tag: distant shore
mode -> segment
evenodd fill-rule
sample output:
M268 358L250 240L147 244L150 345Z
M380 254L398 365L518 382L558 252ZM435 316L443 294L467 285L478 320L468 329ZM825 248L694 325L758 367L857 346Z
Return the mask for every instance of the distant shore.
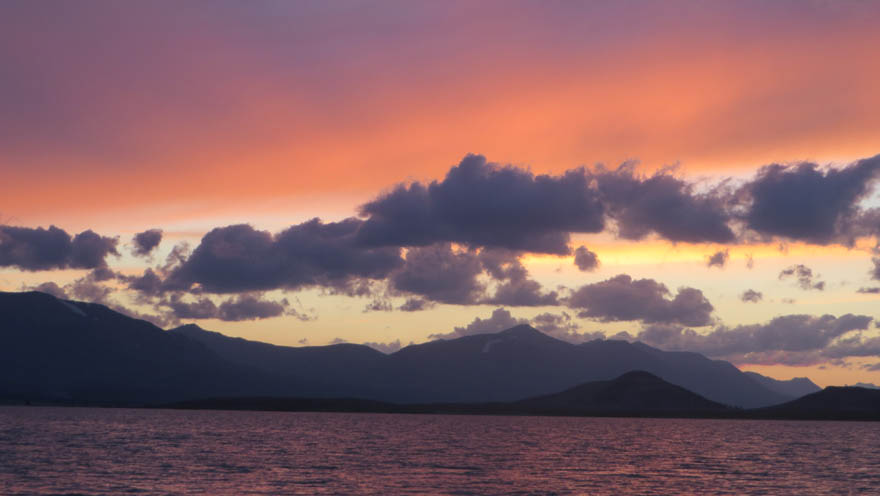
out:
M221 411L309 412L322 413L364 413L432 415L477 415L555 417L638 418L721 419L766 420L851 421L880 421L880 412L818 412L772 411L772 408L747 410L732 408L727 411L679 411L673 412L651 411L606 411L562 409L527 409L514 407L507 403L481 403L477 404L457 403L401 404L351 398L310 398L242 397L238 398L213 398L157 404L143 404L62 400L27 400L19 398L0 398L0 406L67 407L90 408L116 408Z

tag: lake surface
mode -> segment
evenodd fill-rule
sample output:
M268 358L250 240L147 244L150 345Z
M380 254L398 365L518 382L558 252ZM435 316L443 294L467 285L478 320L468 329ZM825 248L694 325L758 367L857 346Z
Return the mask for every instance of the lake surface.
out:
M522 417L194 411L71 408L1 407L0 412L0 493L5 494L590 494L880 494L880 423Z

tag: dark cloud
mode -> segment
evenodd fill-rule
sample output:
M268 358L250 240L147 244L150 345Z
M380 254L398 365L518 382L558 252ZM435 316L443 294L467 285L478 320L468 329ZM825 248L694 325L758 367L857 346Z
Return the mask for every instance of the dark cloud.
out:
M191 254L192 251L190 245L186 242L180 242L172 247L172 249L166 257L165 263L158 269L164 273L169 273L174 269L182 265Z
M151 268L147 268L141 276L121 276L120 279L127 283L127 287L140 293L146 296L159 296L163 291L163 281L159 275Z
M712 255L708 257L707 262L707 267L711 267L716 266L722 268L725 266L729 258L729 250L725 249L716 252Z
M835 342L824 350L822 355L833 358L860 357L873 357L880 356L880 337L868 337L858 334L858 335L846 337Z
M91 269L106 266L106 256L119 254L116 249L118 239L101 236L88 229L72 237L66 232L54 226L47 228L29 228L0 225L0 267L16 267L22 270L32 271L69 268L82 269Z
M489 163L480 155L468 155L456 166L451 168L443 181L434 181L428 185L416 183L400 186L361 207L361 215L367 218L358 236L364 243L374 246L423 246L441 242L454 242L475 246L496 247L533 252L569 254L569 232L596 233L604 228L603 208L596 191L589 187L589 180L584 169L569 170L561 176L535 175L526 170Z
M819 276L814 274L810 268L802 264L796 264L798 265L793 265L781 271L778 277L781 280L792 277L796 278L798 286L802 289L807 290L816 290L823 291L825 288L825 282L816 280Z
M875 280L880 280L880 257L873 257L872 260L873 267L870 272L871 278Z
M490 317L483 319L477 317L469 324L463 327L455 327L453 331L449 333L439 334L430 334L429 339L452 339L465 336L477 334L496 333L513 327L522 324L529 324L528 320L514 318L509 311L503 308L497 308L492 313Z
M529 279L518 279L505 282L498 285L493 296L485 300L484 303L511 306L554 306L559 304L558 292L552 291L544 294L541 284L536 281Z
M106 267L106 257L111 254L118 256L119 254L116 248L118 243L118 239L101 236L90 230L87 230L76 235L73 239L71 246L69 265L72 268L83 268L88 269Z
M151 229L135 234L132 241L133 245L132 253L136 256L147 256L160 244L163 236L163 231L160 229Z
M156 305L157 310L163 308L170 311L170 317L177 321L184 319L219 319L225 321L239 321L254 320L277 317L283 315L290 315L302 320L310 320L310 317L288 308L290 304L286 298L278 301L265 300L260 294L242 294L225 300L218 305L208 297L199 297L193 300L187 298L185 294L175 293L170 295Z
M669 291L666 286L651 279L634 280L628 275L622 274L607 280L582 286L573 293L566 303L569 307L583 310L578 316L607 321L642 321L648 323L677 323L690 326L704 326L713 323L711 315L714 309L700 290L686 287L680 288L674 298L668 299Z
M137 311L122 305L110 302L103 303L113 310L133 318L148 321L161 328L166 328L171 325L177 325L180 321L173 316L167 313L154 314Z
M30 290L46 293L61 299L67 299L68 297L64 289L54 282L45 282L33 287L24 288Z
M857 290L858 293L867 294L880 294L880 287L862 287Z
M500 280L522 280L528 277L528 271L522 264L519 259L521 253L514 251L503 249L482 249L479 254L479 260L483 267L493 279Z
M173 269L166 282L167 289L186 290L197 284L206 291L214 293L228 293L285 288L292 289L313 286L338 288L344 292L358 279L384 279L392 270L403 265L399 248L393 247L364 248L356 242L355 235L363 221L351 218L340 222L324 223L317 219L293 226L275 235L265 231L259 231L248 225L235 225L214 229L204 236L192 254Z
M819 244L825 244L837 242L852 244L859 214L858 202L869 192L870 185L880 171L880 155L861 160L843 168L822 170L816 164L808 163L786 166L775 164L763 167L755 179L744 186L741 191L750 201L744 217L747 227L765 236L777 236Z
M751 289L747 289L740 297L741 301L746 302L757 303L763 299L763 294L760 292Z
M426 310L432 308L434 304L422 298L408 298L402 305L398 307L398 310L403 311L410 312Z
M367 312L383 311L387 312L393 310L393 305L389 300L385 299L380 299L378 298L373 300L365 306L364 310L365 314Z
M628 239L641 239L654 232L668 241L698 243L703 242L728 243L735 241L735 235L728 224L731 219L724 194L716 189L703 194L695 193L693 185L672 176L668 170L662 170L649 177L641 177L635 173L635 164L628 162L613 170L598 166L591 176L596 182L609 214L616 221L620 237Z
M591 251L584 246L579 246L574 253L574 264L582 271L592 271L599 267L599 260L597 254Z
M558 339L574 343L580 343L605 338L604 333L600 331L588 332L579 332L580 327L567 312L555 313L548 312L537 315L530 320L532 326L549 335Z
M218 318L225 321L236 321L253 320L271 318L280 316L285 313L285 309L289 306L289 302L285 298L279 302L262 299L259 295L243 294L227 300L220 304L218 310Z
M89 276L78 279L72 283L65 286L65 290L72 299L83 301L99 303L107 303L107 299L114 291L113 289L100 283L100 282Z
M94 269L89 273L89 277L96 281L107 281L119 278L120 274L114 271L107 267L99 267Z
M867 329L873 318L862 315L847 314L839 317L830 316L791 315L776 317L766 324L737 326L732 328L721 326L706 334L701 334L691 329L670 325L650 325L638 334L637 339L650 345L669 350L695 351L713 357L724 357L739 363L809 365L818 363L847 354L833 351L840 346L835 340L848 333ZM847 351L851 355L856 353Z
M157 306L169 308L176 319L210 319L217 318L218 313L218 309L215 303L208 298L204 297L197 298L195 301L185 301L182 294L172 294Z
M290 316L295 318L303 322L313 321L317 319L314 309L310 309L308 313L301 311L291 307L287 307L284 313L285 316ZM280 304L288 305L289 303L286 299L282 299Z
M555 291L545 293L538 282L528 278L528 272L519 259L520 253L501 249L483 249L478 256L483 267L491 277L499 282L493 296L486 298L482 303L511 306L543 306L559 304L558 296Z
M474 304L482 300L485 287L476 278L484 271L478 255L470 251L454 251L448 242L430 246L409 248L406 254L404 266L390 276L391 289L417 295L436 302L455 304Z

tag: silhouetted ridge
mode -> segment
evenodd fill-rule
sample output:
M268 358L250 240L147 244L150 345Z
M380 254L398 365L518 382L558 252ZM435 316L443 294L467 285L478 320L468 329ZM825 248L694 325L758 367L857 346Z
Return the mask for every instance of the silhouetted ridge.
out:
M518 407L534 411L560 412L633 413L643 414L660 413L686 413L690 414L727 411L728 407L706 399L681 387L671 384L652 374L644 371L631 371L611 380L591 382L579 385L559 393L527 399L514 403Z
M744 407L764 406L792 399L763 387L727 362L709 359L696 353L668 352L624 341L598 340L576 345L561 341L524 324L496 333L472 335L411 345L387 356L365 345L343 344L328 346L286 347L231 337L190 324L166 332L145 321L130 318L101 305L59 300L44 293L1 293L0 302L0 390L0 394L23 393L66 398L83 398L148 402L158 398L189 399L222 395L287 396L322 398L358 398L396 403L464 403L507 402L564 390L591 381L608 381L634 370L643 370L713 401Z
M554 339L531 326L526 324L522 324L497 333L498 336L525 337L528 338L538 338L542 339L547 338Z
M875 420L880 420L880 390L849 386L845 387L829 386L822 390L783 404L756 410L756 415L776 418L807 419Z
M806 377L794 378L787 380L780 380L761 375L755 372L746 371L745 374L769 389L776 392L797 398L816 392L821 391L821 388Z
M99 304L62 300L41 292L0 293L0 396L79 402L148 402L224 394L291 392L285 388L271 388L269 378L247 367L235 367L224 361L202 344L181 335L170 334L148 322L128 317Z

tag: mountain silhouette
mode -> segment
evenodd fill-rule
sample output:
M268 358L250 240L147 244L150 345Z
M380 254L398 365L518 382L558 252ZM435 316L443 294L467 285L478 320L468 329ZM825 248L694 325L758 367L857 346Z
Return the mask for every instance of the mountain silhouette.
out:
M553 338L527 325L522 325L496 333L475 335L411 345L387 356L361 345L343 345L297 348L272 345L228 337L193 326L186 326L169 331L183 334L204 344L223 358L235 363L259 368L268 373L295 376L304 384L320 385L303 392L309 396L339 396L358 397L398 403L457 402L506 402L563 390L588 381L610 380L632 370L644 370L716 402L746 408L778 404L794 398L768 389L727 362L709 359L697 353L662 351L643 344L612 340L598 340L576 345Z
M292 388L281 387L266 374L258 369L232 364L222 359L201 343L163 330L147 322L125 316L102 305L62 300L40 292L0 293L0 396L81 402L103 402L146 403L211 395L293 392Z
M808 378L804 377L794 378L787 380L780 380L765 376L755 372L747 371L744 373L769 389L778 393L792 397L797 398L822 390L822 388L815 384Z
M793 398L768 389L729 363L710 359L696 353L666 352L638 343L601 339L577 345L561 341L525 325L498 332L411 345L387 356L366 346L350 344L294 348L229 337L190 324L167 332L149 323L120 314L102 305L62 300L41 292L0 293L0 395L91 402L144 403L227 396L273 396L330 398L351 398L398 403L467 403L508 402L565 390L586 382L610 380L632 370L643 370L718 403L742 407L756 407L782 403Z
M202 344L226 361L244 366L257 368L280 379L297 381L300 394L313 397L339 397L343 396L376 397L373 384L374 375L367 372L376 370L387 357L382 353L364 345L344 343L324 346L290 347L229 337L219 333L205 330L193 323L170 330L170 334L186 337Z
M759 409L752 412L756 417L798 419L828 419L851 420L880 420L880 390L868 388L848 386L829 386L822 390L783 404Z
M619 416L696 417L734 415L739 411L711 401L644 371L632 371L611 380L584 383L564 391L513 402L399 404L349 398L216 398L181 402L164 406L181 409L212 409L235 410L370 412L393 413L440 413L510 415Z
M652 374L642 371L632 371L608 381L600 381L585 383L558 393L531 398L514 403L512 407L532 412L592 412L602 414L624 413L639 414L679 414L686 413L691 415L730 411L730 407L714 402L681 387L671 384Z

